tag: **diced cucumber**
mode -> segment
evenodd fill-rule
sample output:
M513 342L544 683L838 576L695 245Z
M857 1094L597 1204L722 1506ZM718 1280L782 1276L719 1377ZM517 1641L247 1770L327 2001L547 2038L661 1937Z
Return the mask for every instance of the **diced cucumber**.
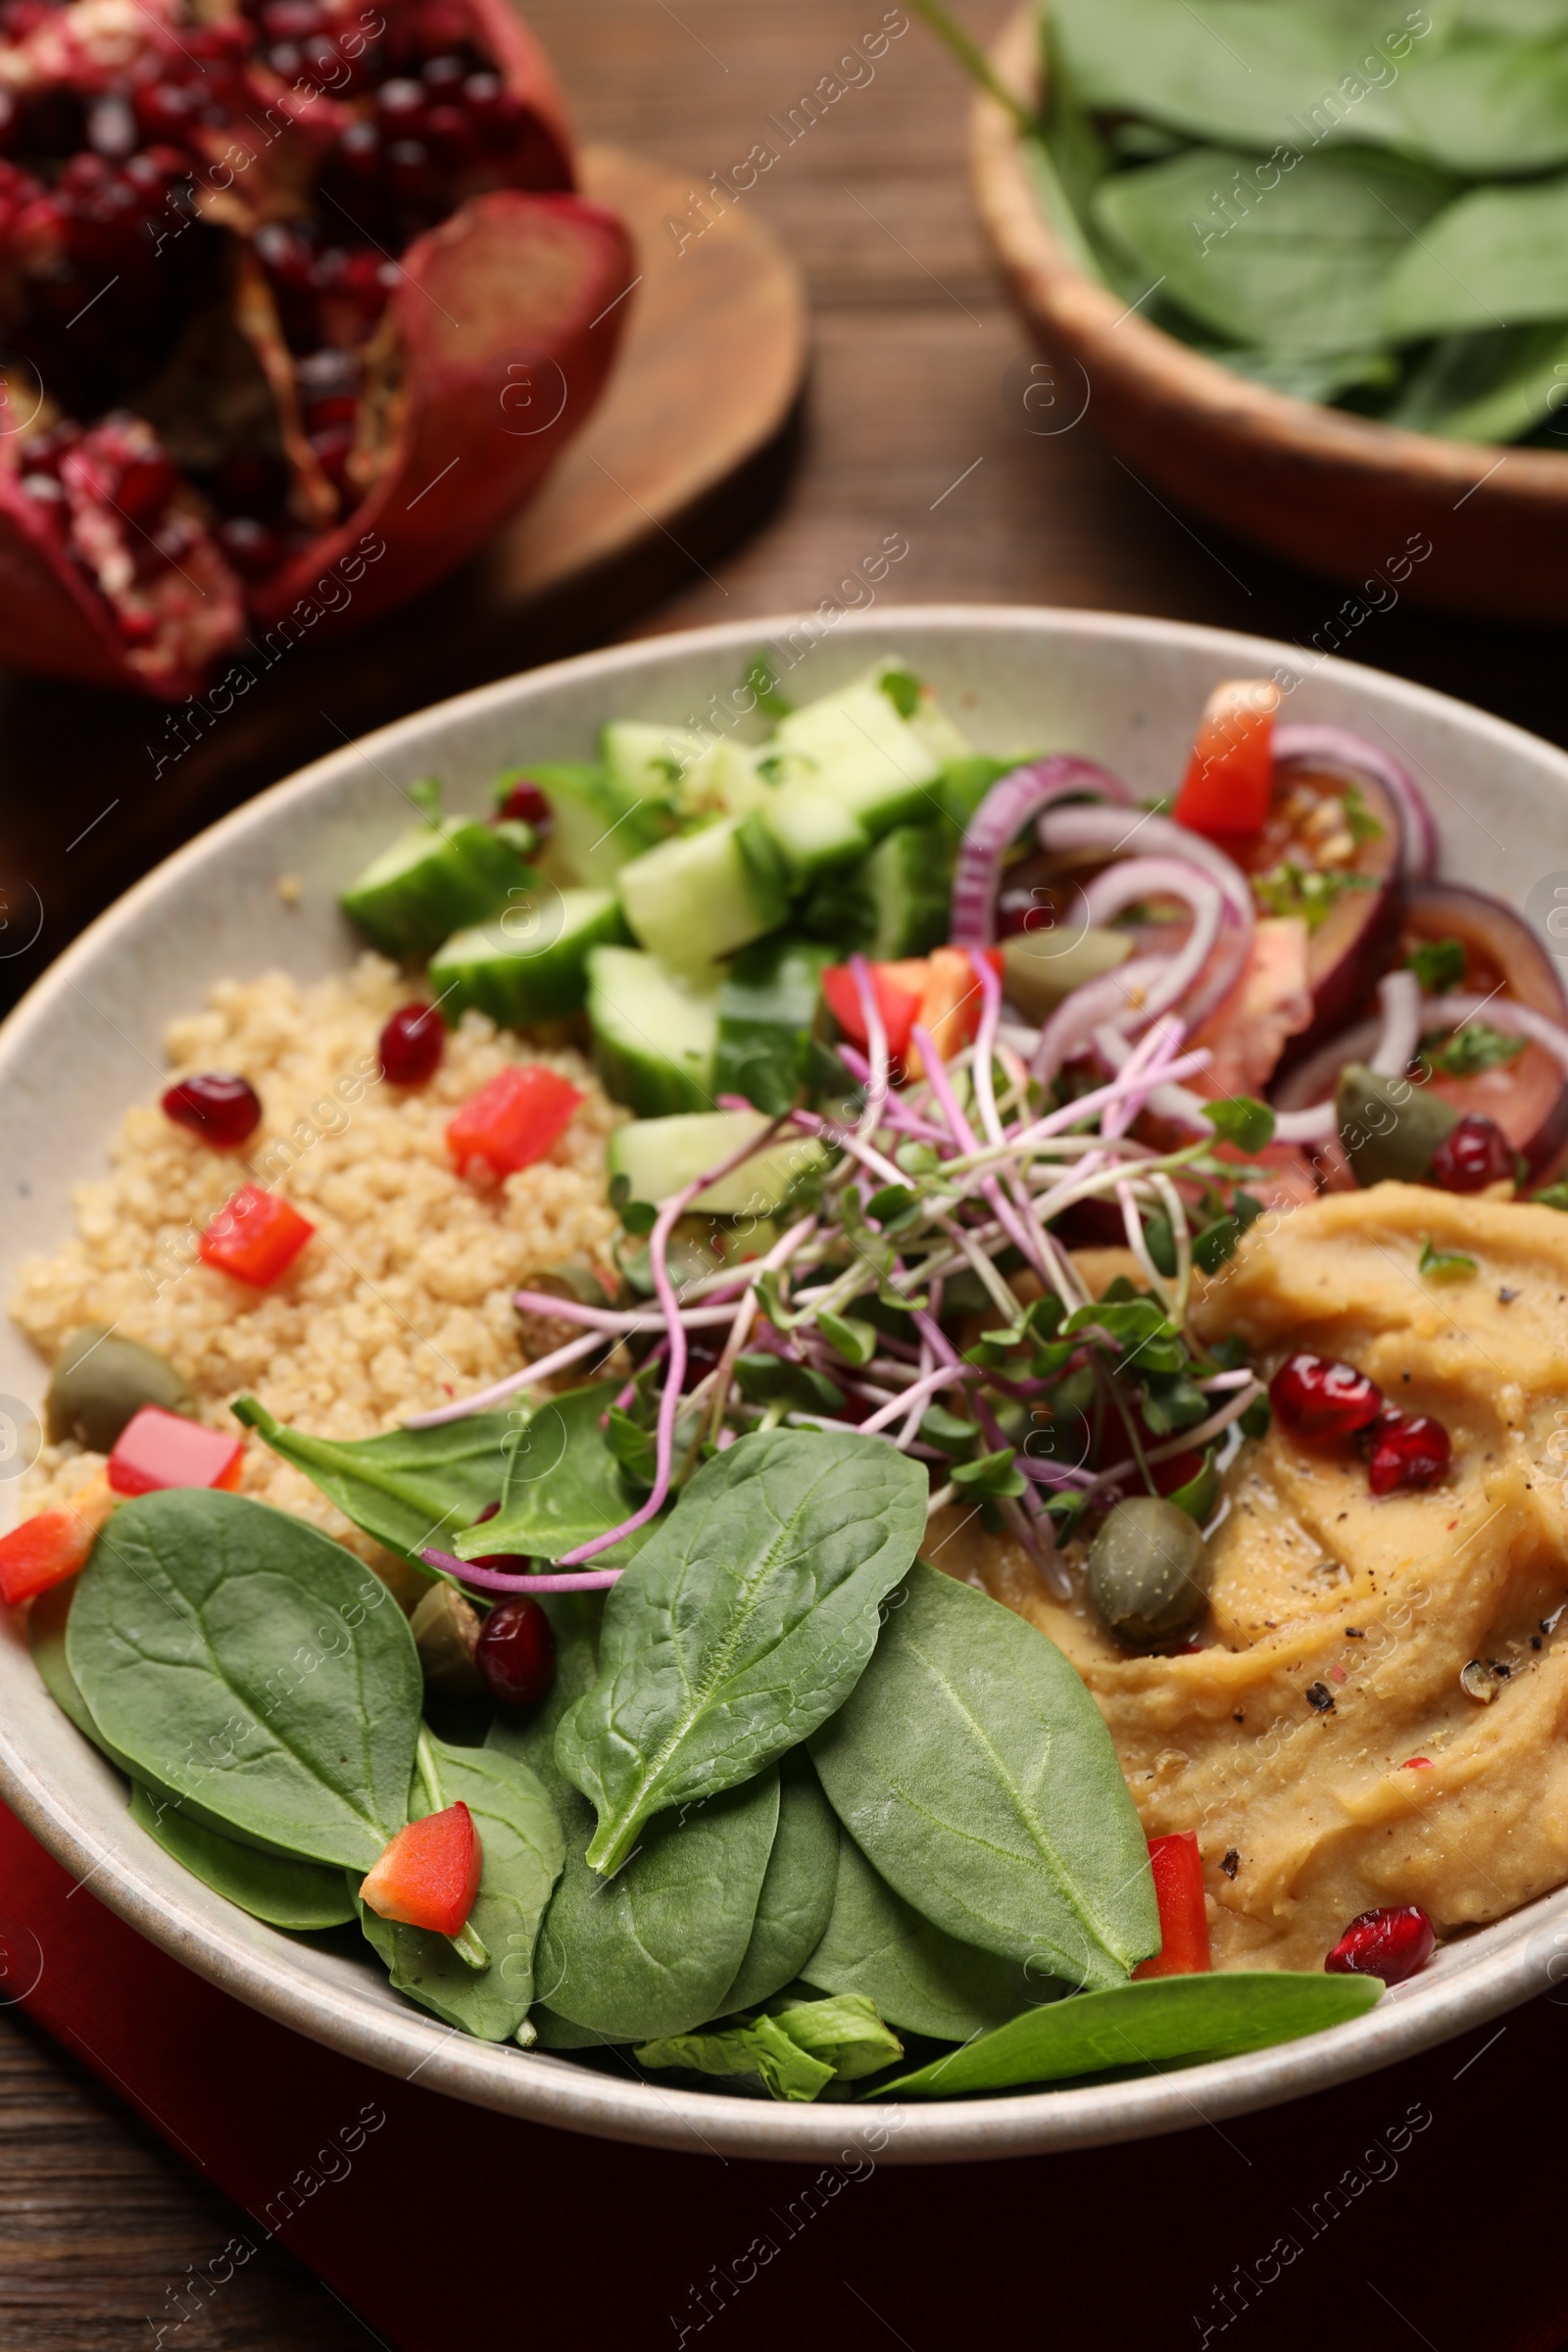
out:
M551 805L554 822L550 838L537 862L543 876L561 886L611 887L622 866L667 837L674 817L666 798L642 797L625 791L603 767L587 763L545 763L520 771L538 784Z
M934 812L930 790L940 771L940 764L877 684L878 670L845 690L798 710L780 723L776 742L781 751L809 758L817 781L830 787L874 838L900 822L915 821Z
M506 905L510 890L527 888L534 878L519 846L530 838L525 828L438 815L438 787L430 783L411 794L431 808L430 820L403 831L342 893L338 904L378 949L395 957L425 956L456 929L490 918Z
M635 721L613 721L603 727L600 742L602 763L612 784L628 804L635 800L674 802L684 779L709 749L708 739L673 725Z
M1134 942L1129 932L1090 927L1074 937L1053 929L1019 934L1003 942L1004 986L1007 997L1031 1019L1043 1022L1068 995L1085 983L1119 967L1132 955Z
M760 1112L776 1113L791 1108L809 1073L811 1036L820 1001L820 972L833 957L832 950L809 941L777 938L759 941L736 956L720 988L713 1093L743 1095Z
M841 873L823 876L808 900L803 918L808 930L833 943L841 955L858 950L878 962L924 956L948 938L952 875L958 837L944 817L928 823L893 828L860 862Z
M809 776L799 776L775 787L760 817L782 854L793 883L800 888L819 872L858 860L869 846L869 835L834 789Z
M457 932L430 959L428 983L449 1026L455 1026L466 1007L476 1006L504 1027L518 1028L539 1020L563 1017L581 1008L587 994L587 957L595 947L622 943L629 937L613 891L545 887L514 904L497 922Z
M710 1111L703 1114L636 1120L614 1131L608 1148L607 1164L611 1177L625 1175L633 1200L662 1202L740 1149L751 1135L760 1136L770 1122L755 1111ZM827 1163L828 1153L815 1137L786 1136L777 1139L698 1195L692 1209L718 1215L771 1215L802 1176Z
M744 815L765 808L773 798L772 786L758 773L760 753L726 738L713 742L683 776L677 797L683 816L700 817L714 814Z
M664 843L624 866L618 876L622 906L639 943L672 966L688 967L710 963L776 928L788 910L787 871L771 837L758 817L724 818Z
M711 1108L713 1056L717 1026L717 978L715 974L687 975L668 969L650 954L616 947L597 947L588 956L588 1009L596 1065L611 1097L645 1116Z

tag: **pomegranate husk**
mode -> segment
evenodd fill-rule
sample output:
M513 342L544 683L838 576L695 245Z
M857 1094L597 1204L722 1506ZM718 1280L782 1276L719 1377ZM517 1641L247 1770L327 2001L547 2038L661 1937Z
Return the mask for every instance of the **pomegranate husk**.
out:
M403 364L391 451L368 499L251 597L251 610L265 631L291 615L318 634L366 620L408 600L472 554L530 493L591 412L609 373L626 302L602 317L635 273L631 241L618 218L580 197L502 190L474 199L408 248L387 316ZM314 594L336 564L366 562L349 601L331 606ZM502 403L513 386L558 416L540 431L517 431L534 411Z
M527 139L509 167L525 184L469 196L399 257L403 273L375 334L372 356L387 386L361 503L259 586L245 591L216 549L186 566L192 641L174 648L127 646L110 607L71 558L11 466L0 466L0 661L22 669L178 701L197 693L257 629L286 643L368 620L416 595L466 559L530 496L600 397L630 305L616 300L636 274L630 238L618 219L573 194L572 144L561 93L543 50L507 0L466 0L464 8L526 122ZM257 213L270 211L266 169L257 169L246 187ZM241 232L255 223L216 202L208 216ZM337 105L320 97L308 129L318 137ZM26 381L10 387L18 407L38 388Z

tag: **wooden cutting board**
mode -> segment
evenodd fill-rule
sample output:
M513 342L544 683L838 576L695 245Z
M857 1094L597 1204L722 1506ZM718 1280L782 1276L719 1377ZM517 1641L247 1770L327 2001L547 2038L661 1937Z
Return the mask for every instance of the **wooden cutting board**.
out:
M246 698L172 759L169 710L138 699L0 670L0 1009L13 1001L81 924L176 844L259 789L364 731L453 693L606 639L635 611L682 582L764 514L785 478L807 354L806 301L798 271L770 232L742 204L682 242L670 228L696 200L690 180L623 149L590 145L580 156L584 191L618 212L632 230L640 259L618 364L600 406L537 499L470 565L403 611L328 646L298 645Z

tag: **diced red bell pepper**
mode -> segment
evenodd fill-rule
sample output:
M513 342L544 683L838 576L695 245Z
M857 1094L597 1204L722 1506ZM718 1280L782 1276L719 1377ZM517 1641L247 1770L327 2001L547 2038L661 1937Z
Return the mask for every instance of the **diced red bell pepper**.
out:
M290 1265L317 1229L286 1200L255 1183L242 1186L222 1207L200 1238L197 1250L203 1262L258 1290L270 1287Z
M1272 679L1221 682L1209 696L1199 725L1185 777L1173 812L1177 821L1207 837L1256 835L1267 820L1271 803L1273 762L1272 734L1281 692Z
M450 1936L458 1935L466 1923L479 1887L482 1869L482 1845L466 1805L460 1800L438 1813L407 1824L392 1839L360 1886L362 1900L381 1917Z
M586 1097L562 1076L537 1063L504 1069L462 1105L446 1129L448 1146L460 1169L474 1157L486 1162L497 1176L506 1176L541 1160L567 1126Z
M0 1597L14 1607L74 1575L85 1565L98 1534L119 1500L101 1471L62 1507L32 1515L0 1540Z
M1136 1980L1210 1971L1211 1962L1201 1862L1197 1836L1193 1832L1156 1837L1148 1840L1162 1936L1161 1949L1132 1971Z
M883 1022L891 1059L902 1062L906 1057L911 1030L919 1015L925 969L924 961L873 964L868 967L872 992ZM862 1052L868 1051L868 1035L855 977L848 965L826 967L821 975L824 1000L847 1040Z
M146 1404L134 1414L122 1433L109 1457L107 1474L110 1486L122 1496L173 1488L220 1488L231 1492L239 1485L245 1442L165 1409Z

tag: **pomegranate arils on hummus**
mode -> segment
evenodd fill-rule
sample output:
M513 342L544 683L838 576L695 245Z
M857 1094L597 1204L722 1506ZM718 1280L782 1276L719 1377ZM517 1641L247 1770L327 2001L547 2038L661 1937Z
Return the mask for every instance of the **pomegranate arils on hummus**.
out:
M1336 1447L1377 1420L1383 1409L1383 1394L1370 1379L1350 1365L1300 1350L1289 1357L1270 1381L1270 1403L1282 1426L1300 1442L1319 1447Z
M67 4L0 7L0 369L13 422L0 441L0 657L30 667L180 697L254 631L366 619L416 593L471 553L528 491L592 406L613 354L631 259L621 224L573 196L569 139L547 65L505 0L74 0Z
M1390 1984L1403 1982L1423 1969L1432 1956L1436 1940L1433 1926L1426 1913L1414 1905L1373 1909L1354 1918L1324 1962L1326 1972L1371 1975Z
M1443 1424L1429 1415L1405 1415L1391 1407L1371 1428L1368 1457L1368 1481L1373 1494L1384 1495L1401 1491L1421 1491L1431 1487L1446 1474L1451 1460L1451 1442Z

